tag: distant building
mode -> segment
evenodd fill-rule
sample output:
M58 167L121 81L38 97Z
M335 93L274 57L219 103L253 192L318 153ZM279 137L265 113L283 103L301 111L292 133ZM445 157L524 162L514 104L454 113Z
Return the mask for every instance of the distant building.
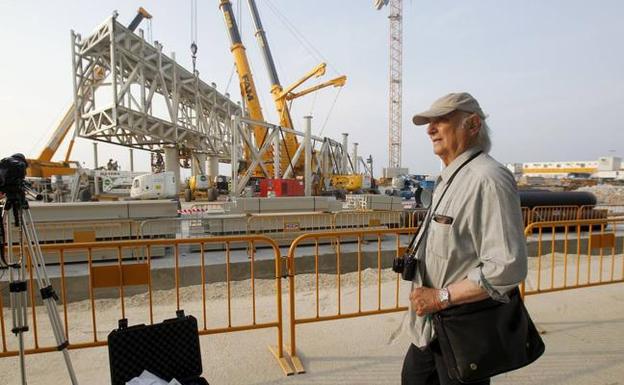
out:
M620 157L609 156L605 156L596 161L572 161L513 163L507 164L507 168L516 176L553 178L584 178L613 179L619 179L624 178L624 168Z

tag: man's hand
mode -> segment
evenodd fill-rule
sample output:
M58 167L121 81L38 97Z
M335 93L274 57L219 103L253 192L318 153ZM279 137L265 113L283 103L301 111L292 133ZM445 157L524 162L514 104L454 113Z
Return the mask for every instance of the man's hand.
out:
M412 305L412 309L415 311L418 316L423 316L429 314L434 313L441 310L445 308L445 305L439 301L438 290L436 289L424 287L414 288L410 294L410 300Z

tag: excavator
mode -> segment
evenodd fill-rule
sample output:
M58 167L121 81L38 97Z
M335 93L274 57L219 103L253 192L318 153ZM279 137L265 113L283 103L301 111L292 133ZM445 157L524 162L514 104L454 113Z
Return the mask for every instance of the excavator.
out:
M62 117L52 135L38 157L34 159L27 159L29 166L26 173L30 177L42 177L46 178L55 175L73 175L80 166L78 162L69 160L74 145L75 137L71 139L63 161L52 161L52 158L56 153L58 149L75 122L75 105L72 103L67 109L65 113ZM128 27L129 31L134 31L143 19L151 19L153 16L142 7L137 10L137 14ZM97 77L95 86L102 82L106 76L104 68L98 68L95 72Z
M266 36L254 0L248 0L249 6L256 30L256 36L266 64L271 84L271 92L280 121L280 126L285 128L292 129L293 125L288 106L292 100L329 86L340 87L346 83L346 76L341 76L297 92L294 90L312 77L319 77L325 74L326 64L321 63L299 80L284 89L281 85ZM258 121L265 121L261 108L257 92L245 50L234 15L231 2L227 0L220 0L220 8L223 13L226 27L228 31L231 45L230 49L234 57L235 66L239 77L241 94L246 104L250 119ZM304 159L300 158L297 164L292 164L292 159L300 144L294 134L285 131L280 146L280 170L279 175L284 175L288 168L292 168L295 175L302 175ZM274 174L273 165L273 154L271 149L264 153L263 160L269 175L265 175L261 168L257 167L254 171L254 177L261 178L272 178ZM255 142L259 149L263 145L267 135L267 128L257 125L252 127ZM250 158L250 150L246 147L244 153L246 159Z

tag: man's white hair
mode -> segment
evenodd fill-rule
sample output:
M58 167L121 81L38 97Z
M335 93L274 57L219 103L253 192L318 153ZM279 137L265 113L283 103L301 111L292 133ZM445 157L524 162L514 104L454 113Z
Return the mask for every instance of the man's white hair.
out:
M475 144L479 146L483 151L485 153L489 153L491 149L490 130L485 118L480 118L481 125ZM469 120L473 114L469 113L463 112L463 118L460 127L466 130L469 124Z

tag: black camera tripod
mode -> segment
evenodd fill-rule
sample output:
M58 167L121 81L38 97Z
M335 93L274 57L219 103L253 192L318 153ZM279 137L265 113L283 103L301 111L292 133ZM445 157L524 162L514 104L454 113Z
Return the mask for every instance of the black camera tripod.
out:
M27 312L27 294L28 284L25 278L25 264L29 261L25 258L30 258L30 266L35 272L37 284L40 292L42 301L46 308L57 345L57 350L62 351L72 385L78 385L67 347L68 343L56 305L58 297L53 288L48 277L42 252L29 208L28 202L25 197L24 187L20 186L7 193L2 216L2 225L5 230L7 256L2 259L9 271L9 281L10 301L12 316L12 331L19 339L19 359L22 385L26 384L24 332L28 331ZM17 231L18 238L14 244L12 237L11 219ZM17 254L13 248L16 244L18 250ZM4 243L0 247L4 249Z

